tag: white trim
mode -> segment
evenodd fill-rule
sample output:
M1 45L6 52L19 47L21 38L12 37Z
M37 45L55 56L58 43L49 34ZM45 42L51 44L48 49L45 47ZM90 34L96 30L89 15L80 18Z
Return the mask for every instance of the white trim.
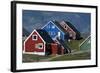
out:
M56 24L51 21L48 22L48 23L41 28L42 29L50 23L50 22L56 26L62 33L65 33L63 31L58 28L60 27L57 27L57 25L55 25ZM60 24L60 26L61 26L61 25Z
M60 28L56 26L58 25L55 25L56 24L51 21L51 23L53 23L59 30L64 33L63 31L59 29Z
M57 35L59 39L61 39L60 36L61 38L61 33L59 32L58 31Z
M41 29L42 29L50 23L52 21L50 21L46 23Z
M77 33L64 21L62 21L66 24L67 24L68 27L76 34ZM65 27L63 28L67 29ZM65 26L67 25L64 25L64 27ZM62 25L62 27L63 27L63 26ZM75 28L76 28L76 27L75 26Z
M56 26L52 26L53 30L55 27Z
M37 43L39 44L35 44L35 47L39 49L43 49L43 43ZM41 44L42 47L40 47Z
M37 42L38 38L36 34L35 34L33 35L32 35L32 39L33 41L36 40ZM35 35L36 37L36 39L33 38Z
M23 52L23 54L32 54L41 55L45 55L45 52Z
M84 41L88 41L86 40L91 36L88 36L80 45L79 43L79 47L86 42Z
M39 34L35 29L34 29L32 33L28 36L24 42L24 50L23 50L25 53L25 42L31 37L34 32L36 32L43 41L44 43L44 48L45 50L45 43L46 43ZM46 51L44 51L44 52L45 52Z

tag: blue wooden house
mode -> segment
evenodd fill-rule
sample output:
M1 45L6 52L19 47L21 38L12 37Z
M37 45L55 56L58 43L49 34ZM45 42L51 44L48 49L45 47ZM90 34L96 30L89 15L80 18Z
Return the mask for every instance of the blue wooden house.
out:
M56 21L49 21L46 25L41 28L45 30L49 33L49 34L52 39L55 40L58 38L58 39L63 40L63 41L68 40L69 36L67 32L62 28L64 27L60 27L62 26Z

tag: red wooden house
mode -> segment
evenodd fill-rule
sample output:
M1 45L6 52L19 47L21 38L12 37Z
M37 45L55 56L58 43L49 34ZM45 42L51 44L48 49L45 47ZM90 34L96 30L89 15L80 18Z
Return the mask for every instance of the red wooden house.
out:
M64 52L64 48L62 48L60 44L55 43L51 38L46 31L41 29L36 29L38 30L34 30L28 37L24 42L24 48L23 53L31 54L44 55L57 54L63 54Z
M70 22L66 21L62 21L61 23L60 21L60 25L65 29L67 33L69 33L70 40L71 39L81 39L81 34L80 33Z

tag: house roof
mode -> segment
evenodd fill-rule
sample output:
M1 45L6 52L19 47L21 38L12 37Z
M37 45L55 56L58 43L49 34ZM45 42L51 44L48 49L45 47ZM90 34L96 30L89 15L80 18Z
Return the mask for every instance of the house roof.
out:
M54 42L46 31L42 29L36 29L36 30L40 35L46 43L54 43Z
M52 21L62 32L67 33L64 29L59 23L60 22L55 21Z
M28 36L30 33L23 27L22 31L23 29L23 36Z
M67 25L75 32L78 34L80 34L80 32L76 29L74 25L67 21L64 21L66 24Z
M91 40L91 35L87 37L79 46L82 46L87 40Z

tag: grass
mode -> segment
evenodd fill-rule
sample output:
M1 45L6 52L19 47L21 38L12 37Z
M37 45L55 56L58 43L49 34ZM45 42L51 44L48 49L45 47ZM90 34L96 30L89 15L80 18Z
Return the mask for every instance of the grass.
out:
M90 59L90 53L88 52L84 52L82 53L73 54L71 53L72 54L63 55L59 57L54 58L51 60L49 61L59 61L72 60L81 60ZM29 62L42 62L43 59L46 59L54 57L54 56L51 55L47 56L43 56L31 54L23 54L23 61L24 63ZM70 47L68 48L72 48L70 49L75 51L73 52L76 52L80 50L79 45L81 43L85 40L83 39L79 40L72 40L69 42L63 42Z
M64 55L53 59L50 61L60 61L73 60L83 60L90 59L90 53L89 52L85 52L85 53L74 54Z
M46 59L52 57L51 55L47 56L43 56L32 54L23 54L23 62L38 62L42 60L42 59Z
M31 54L23 54L23 62L25 63L29 62L27 63L32 62L45 62L46 60L46 59L50 58L52 59L46 61L67 61L71 60L69 61L74 60L84 60L92 58L91 57L91 56L90 52L80 52L82 53L77 53L65 54L57 57L55 56L50 55L48 56L43 56ZM54 57L56 58L53 58ZM45 60L44 61L44 59L45 59Z
M83 39L79 40L72 40L69 42L65 42L71 49L72 50L79 51L80 50L79 45L81 43L85 40Z

